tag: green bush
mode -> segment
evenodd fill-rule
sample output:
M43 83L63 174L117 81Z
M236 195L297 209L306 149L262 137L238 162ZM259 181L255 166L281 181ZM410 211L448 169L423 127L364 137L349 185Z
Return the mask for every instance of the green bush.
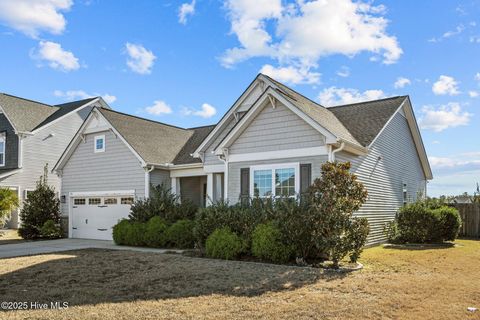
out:
M265 224L259 224L255 229L252 236L252 255L261 259L278 263L284 263L289 261L293 253L293 247L284 244L281 231L272 223Z
M129 220L123 219L113 227L113 231L112 234L114 242L118 245L127 245L127 238L130 231L129 230L131 227L131 223Z
M145 223L137 222L133 222L128 230L127 235L127 245L132 246L142 246L146 245L145 238L146 228L147 224Z
M450 207L444 206L434 210L436 214L439 221L439 227L441 239L444 241L453 241L457 238L462 222L461 218L457 209Z
M224 226L223 228L217 229L207 238L206 243L206 253L208 257L229 260L233 259L239 256L243 249L243 243L242 239L228 228Z
M153 216L147 223L145 228L144 241L147 246L154 247L165 247L166 243L166 231L168 228L166 221L158 216Z
M40 233L43 239L44 238L53 239L57 238L61 238L63 235L60 225L55 223L53 220L47 220L44 224L40 229Z
M168 246L178 248L193 248L194 246L195 238L193 233L194 225L195 227L195 222L191 220L179 220L171 225L166 231L165 235L166 241Z
M347 230L347 237L349 245L348 249L350 260L350 262L354 263L358 261L365 245L367 240L368 235L370 230L368 220L365 218L353 218L349 227Z

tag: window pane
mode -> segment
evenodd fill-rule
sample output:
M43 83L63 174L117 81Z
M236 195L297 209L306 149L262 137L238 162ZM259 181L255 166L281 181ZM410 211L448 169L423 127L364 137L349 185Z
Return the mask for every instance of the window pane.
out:
M117 204L117 198L105 198L104 200L104 204L106 205L110 205Z
M96 146L97 150L99 150L103 149L103 144L104 140L100 138L101 139L97 139L96 142Z
M270 170L255 170L254 173L254 196L265 197L270 197L272 194L272 171Z
M126 198L121 198L121 204L133 204L134 201L133 197L130 197Z
M85 205L86 202L85 199L74 199L74 205Z
M284 168L280 169L275 169L275 192L276 196L284 196L289 197L295 195L295 168Z
M89 205L97 205L101 204L101 198L89 198Z

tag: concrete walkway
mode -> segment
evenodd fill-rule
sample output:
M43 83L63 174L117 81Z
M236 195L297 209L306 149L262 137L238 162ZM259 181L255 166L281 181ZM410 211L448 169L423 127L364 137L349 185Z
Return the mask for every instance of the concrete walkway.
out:
M0 245L0 259L20 256L33 255L56 252L92 248L119 250L126 250L146 252L163 253L169 252L182 253L182 250L173 250L150 248L137 247L119 246L114 244L113 241L96 240L82 239L60 239L56 240L35 241L10 244Z

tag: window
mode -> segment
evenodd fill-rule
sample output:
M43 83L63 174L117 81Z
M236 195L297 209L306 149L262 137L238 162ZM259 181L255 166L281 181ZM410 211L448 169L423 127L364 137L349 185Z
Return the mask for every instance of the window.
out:
M133 197L124 197L126 198L121 198L121 204L133 204L134 200Z
M94 141L94 152L96 153L100 152L104 152L105 150L105 135L100 135L102 136L95 136Z
M5 154L6 136L4 132L2 133L0 133L0 166L5 166Z
M89 198L89 205L97 205L101 204L101 198Z
M291 163L289 164L278 164L270 165L252 166L250 169L250 192L252 197L290 197L294 197L299 191L300 186L299 175L299 163Z
M117 204L117 198L105 198L104 200L104 204L107 205L112 205Z
M406 205L408 203L408 199L407 184L404 183L403 186L403 205Z
M86 203L86 199L82 198L76 198L78 199L74 199L74 205L85 205Z

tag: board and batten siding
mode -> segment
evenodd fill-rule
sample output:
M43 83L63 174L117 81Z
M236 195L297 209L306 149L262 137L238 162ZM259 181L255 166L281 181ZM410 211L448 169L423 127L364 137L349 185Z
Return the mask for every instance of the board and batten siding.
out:
M145 198L145 173L140 161L120 138L115 136L111 131L98 132L100 133L89 134L85 136L85 142L80 142L62 170L62 195L66 196L67 201L62 207L62 211L63 215L68 215L68 211L70 200L67 195L72 192L108 191L129 190L135 190L135 198ZM94 137L100 135L105 135L105 152L94 153Z
M279 103L274 108L268 103L233 143L229 149L229 154L237 154L263 152L285 150L323 146L325 145L325 137L286 107Z
M426 179L407 121L401 114L397 113L371 147L368 155L359 157L340 151L336 156L337 161L349 161L353 164L351 171L357 175L368 191L368 200L356 214L356 216L366 217L369 221L370 227L369 243L373 244L385 241L383 230L385 224L393 220L397 211L403 204L403 183L407 185L408 202L415 201L419 192L426 192Z
M268 160L254 161L232 162L228 163L228 199L229 203L233 204L237 203L240 197L240 173L242 168L249 168L250 166L270 164L296 163L305 164L311 164L311 169L312 181L321 175L321 167L328 159L328 155L318 155L320 156L300 157L296 157L280 159Z
M150 184L154 186L162 185L163 184L166 188L170 188L171 186L171 180L169 171L160 169L156 169L151 172L150 173Z

